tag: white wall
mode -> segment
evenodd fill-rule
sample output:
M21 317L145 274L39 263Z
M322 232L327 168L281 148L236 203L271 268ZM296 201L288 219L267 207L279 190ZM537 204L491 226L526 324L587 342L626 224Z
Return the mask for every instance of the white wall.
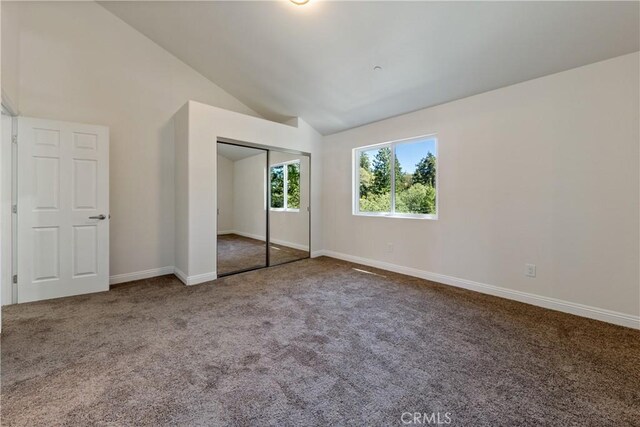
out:
M5 171L4 163L6 163L5 159L6 153L4 137L6 130L6 122L3 116L0 125L0 208L3 210L0 210L0 333L2 330L2 303L5 298L3 294L5 289L8 285L6 282L6 265L9 258L5 253L6 244L5 243L5 220L7 212L4 209L5 199L4 182L4 178L2 175ZM0 93L2 90L2 72L0 71ZM2 13L0 7L0 31L2 28ZM2 53L2 44L0 39L0 58ZM2 68L1 64L0 60L0 69Z
M2 77L2 103L9 103L14 112L18 111L19 91L19 28L18 29L19 22L15 14L9 13L1 13L1 25L2 37L0 37L2 61L1 59ZM6 6L6 2L1 2L0 7L3 11L12 6Z
M234 162L234 182L233 197L234 209L233 230L237 233L251 238L264 239L266 234L266 181L265 183L266 172L267 154L263 151L257 155L245 158Z
M188 265L189 257L189 226L188 221L182 220L188 217L189 210L188 207L189 199L187 190L175 191L175 204L174 208L175 228L175 250L174 267ZM184 144L175 145L175 169L174 182L175 190L181 190L176 184L181 183L188 187L189 183L189 156L188 147ZM178 144L179 138L187 137L189 132L189 122L188 109L182 108L176 112L173 119L174 123L175 141Z
M320 214L321 210L322 178L321 168L322 158L322 136L301 120L290 121L291 126L268 121L218 108L197 102L190 101L178 113L176 118L179 123L188 117L188 129L176 129L176 161L185 163L176 167L182 172L176 175L176 192L187 194L188 202L187 212L180 212L176 217L176 229L181 235L176 237L176 266L178 276L187 284L199 283L215 278L216 264L216 229L215 222L216 214L216 139L220 137L312 153L311 180L312 190L311 211L312 251L318 251L322 247Z
M328 189L324 199L324 247L333 256L362 258L368 262L454 284L636 327L640 313L639 240L639 54L634 53L339 133L325 138L324 187ZM351 215L352 148L359 146L437 132L439 143L439 220L423 220L358 217ZM537 264L537 279L524 278L524 263ZM387 251L388 242L394 245L393 254Z
M218 206L217 225L217 234L223 234L232 231L234 227L234 162L221 155L217 155L217 179L218 185L217 202Z
M111 275L118 275L174 265L174 214L179 197L174 191L174 123L171 116L190 98L251 115L257 114L233 97L94 2L2 2L2 70L7 86L22 115L105 125L110 128L110 141ZM4 50L7 45L18 48Z

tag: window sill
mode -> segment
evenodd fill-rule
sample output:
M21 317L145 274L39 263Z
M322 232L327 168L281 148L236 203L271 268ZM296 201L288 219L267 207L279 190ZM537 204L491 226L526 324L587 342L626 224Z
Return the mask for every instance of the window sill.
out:
M296 213L300 212L300 209L293 209L275 208L270 208L270 211L275 212L289 212Z
M368 213L354 212L353 216L369 217L378 218L385 218L408 219L435 220L438 220L438 216L429 214L401 214L379 213Z

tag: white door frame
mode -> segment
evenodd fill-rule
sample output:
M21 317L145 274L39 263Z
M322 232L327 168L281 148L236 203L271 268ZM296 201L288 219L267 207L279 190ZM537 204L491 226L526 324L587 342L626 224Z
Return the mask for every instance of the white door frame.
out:
M12 279L15 271L15 234L17 230L15 226L15 217L12 211L12 206L15 202L16 164L16 153L14 141L16 130L16 124L15 119L16 111L3 101L2 105L3 125L6 125L6 120L8 116L10 129L2 129L2 136L0 143L0 231L0 304L5 305L17 303L17 293Z

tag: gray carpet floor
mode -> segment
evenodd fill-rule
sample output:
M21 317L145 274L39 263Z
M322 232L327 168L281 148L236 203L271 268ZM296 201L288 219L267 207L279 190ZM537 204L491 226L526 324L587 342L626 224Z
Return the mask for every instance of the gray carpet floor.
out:
M121 285L108 292L5 307L3 311L2 358L2 426L107 425L235 425L239 426L358 425L383 426L400 425L403 412L449 413L452 426L600 426L637 426L640 420L640 332L633 330L327 258L316 258L228 277L197 286L185 287L173 275Z
M235 234L225 234L223 235L218 235L217 244L217 273L221 275L253 268L266 267L266 246L264 241L249 238ZM270 264L273 266L309 257L308 252L277 244L271 243L270 248Z

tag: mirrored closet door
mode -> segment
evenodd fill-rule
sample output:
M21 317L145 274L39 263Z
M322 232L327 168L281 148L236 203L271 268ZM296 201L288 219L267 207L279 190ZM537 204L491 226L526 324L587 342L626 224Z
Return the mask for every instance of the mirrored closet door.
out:
M217 271L218 277L265 267L278 265L310 257L310 156L304 153L285 151L270 147L224 139L217 142Z
M266 194L268 150L217 142L217 275L222 276L267 266L267 201Z
M269 190L270 194L269 219L269 266L277 265L310 257L310 219L309 215L310 187L310 159L308 155L300 154L293 154L286 152L270 150L269 155Z

